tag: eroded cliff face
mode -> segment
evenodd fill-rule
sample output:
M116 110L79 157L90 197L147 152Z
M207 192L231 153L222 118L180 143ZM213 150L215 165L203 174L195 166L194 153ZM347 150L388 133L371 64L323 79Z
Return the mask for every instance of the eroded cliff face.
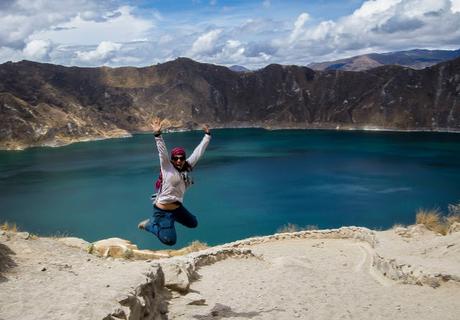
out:
M18 149L38 145L59 145L77 141L130 135L130 133L150 130L148 123L153 116L168 118L172 128L191 129L204 122L220 127L256 126L270 128L362 128L368 127L410 130L460 130L460 58L421 70L392 66L387 66L361 72L329 71L314 71L306 67L271 65L255 72L237 73L225 67L199 63L183 57L166 63L144 68L88 68L66 67L25 61L0 65L0 149Z

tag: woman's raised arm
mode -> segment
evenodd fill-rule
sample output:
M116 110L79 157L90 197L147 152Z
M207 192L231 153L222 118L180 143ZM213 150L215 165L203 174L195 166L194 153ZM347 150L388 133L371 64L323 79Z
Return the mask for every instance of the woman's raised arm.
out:
M193 152L187 159L187 161L191 166L193 168L204 153L211 139L211 135L210 130L208 125L203 125L202 127L203 131L204 129L205 135L199 145L195 148Z
M162 124L162 120L158 117L156 117L156 118L152 120L151 126L154 133L156 143L159 155L161 168L166 168L166 167L171 165L169 159L168 151L167 149L164 141L161 134Z

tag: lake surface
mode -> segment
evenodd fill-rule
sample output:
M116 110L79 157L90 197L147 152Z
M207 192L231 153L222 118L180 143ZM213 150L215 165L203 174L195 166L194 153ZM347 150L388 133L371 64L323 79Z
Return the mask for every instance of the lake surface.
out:
M213 131L213 140L193 173L195 184L186 194L185 206L199 218L198 229L189 229L178 225L178 248L196 239L213 245L258 235L272 234L281 226L291 223L301 226L315 225L321 228L331 228L352 225L381 229L391 228L395 223L414 224L417 209L438 207L446 213L448 203L457 203L460 199L460 134L421 132L383 132L304 130L221 129ZM58 148L35 148L19 152L0 152L0 221L15 221L20 229L43 235L67 234L93 241L110 237L118 237L130 240L142 248L166 248L153 235L137 229L138 222L152 215L150 198L159 170L158 157L152 134L142 134L129 138L80 143ZM183 132L164 134L167 147L184 146L190 153L202 138L202 132Z

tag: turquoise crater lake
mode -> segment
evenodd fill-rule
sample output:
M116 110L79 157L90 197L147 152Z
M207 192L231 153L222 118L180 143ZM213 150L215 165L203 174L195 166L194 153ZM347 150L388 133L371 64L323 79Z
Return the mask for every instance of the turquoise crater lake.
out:
M381 229L392 227L395 223L410 224L414 222L416 209L438 207L446 213L447 204L460 201L460 134L424 132L383 132L308 130L213 129L213 140L193 173L195 183L185 196L185 206L199 218L198 229L189 229L178 225L178 248L196 239L214 245L252 236L271 234L284 224L293 223L300 226L315 225L321 228L331 228L352 225ZM158 155L151 134L140 134L130 138L78 143L59 148L34 148L19 152L0 152L0 221L15 221L21 229L42 235L68 234L92 241L110 237L118 237L130 240L142 248L166 248L153 235L137 229L137 223L151 215L150 196L159 171ZM203 136L201 131L164 134L168 149L178 145L184 146L190 153Z

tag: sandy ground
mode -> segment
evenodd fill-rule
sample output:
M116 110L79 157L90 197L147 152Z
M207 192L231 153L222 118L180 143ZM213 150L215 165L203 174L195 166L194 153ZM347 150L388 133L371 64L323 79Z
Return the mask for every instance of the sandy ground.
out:
M187 294L171 291L164 319L420 319L460 319L460 231L443 237L419 228L410 231L406 229L375 232L375 244L355 239L309 238L294 239L290 238L265 241L250 241L239 246L252 251L254 255L236 258L230 254L226 259L196 267L198 279L192 282ZM119 301L147 280L158 261L135 261L101 258L88 254L84 249L71 247L51 238L26 239L22 237L3 233L0 237L0 320L33 319L101 319L113 312ZM409 284L393 280L375 266L375 257L383 257L391 262L397 262L407 274L417 277L426 275L439 276L440 281Z
M41 238L34 240L26 240L14 236L9 239L5 237L0 238L0 252L6 253L10 263L10 267L0 278L0 320L74 319L102 319L113 311L115 303L134 288L144 281L151 267L149 263L142 261L127 261L111 259L104 259L88 254L85 250L65 245L52 238Z
M170 307L171 319L305 319L460 319L460 283L448 282L437 288L426 286L399 284L372 272L367 244L351 240L327 240L303 239L301 240L286 240L258 245L251 248L253 252L260 255L262 259L233 259L222 261L198 270L201 278L192 284L191 290L206 298L206 305L186 305L185 296L176 297Z

